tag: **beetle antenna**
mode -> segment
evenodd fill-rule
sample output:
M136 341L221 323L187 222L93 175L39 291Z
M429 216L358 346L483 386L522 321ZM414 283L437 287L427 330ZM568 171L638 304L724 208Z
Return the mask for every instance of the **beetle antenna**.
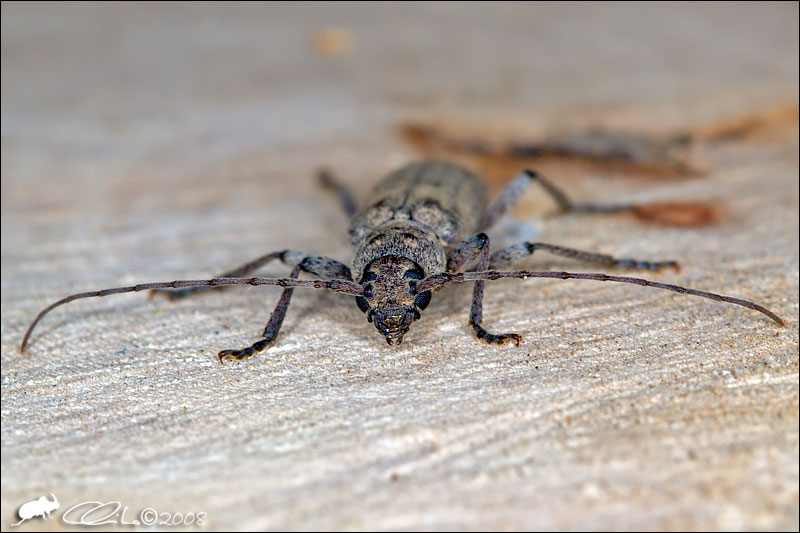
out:
M131 286L119 287L70 295L55 302L44 309L39 313L26 332L20 347L20 353L24 353L32 332L41 319L52 310L60 306L75 300L94 297L102 297L114 294L142 291L152 289L164 289L208 286L215 287L238 285L248 285L257 286L261 285L276 286L287 288L303 288L324 289L355 296L362 296L364 291L361 285L348 280L338 279L329 281L315 280L301 280L293 278L265 278L253 277L251 278L218 278L203 280L179 280L167 282L158 282L139 284Z
M572 279L619 282L667 290L684 294L693 295L738 305L757 311L767 316L780 325L785 327L785 322L777 315L768 309L751 301L704 291L692 289L676 285L652 281L640 278L608 275L601 273L581 273L550 271L537 271L520 270L516 271L491 271L446 273L434 274L423 280L417 286L417 291L421 292L438 288L453 282L466 282L482 280L494 280L506 278L515 278L519 279L536 278Z

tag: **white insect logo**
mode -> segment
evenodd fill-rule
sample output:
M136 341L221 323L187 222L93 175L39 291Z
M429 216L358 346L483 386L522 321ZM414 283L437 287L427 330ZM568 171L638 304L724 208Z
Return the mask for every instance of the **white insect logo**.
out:
M45 496L41 496L37 500L33 500L25 503L19 508L18 515L21 520L12 526L17 526L29 519L38 516L45 518L49 518L51 512L59 508L60 504L55 495L51 493L52 501L48 500Z

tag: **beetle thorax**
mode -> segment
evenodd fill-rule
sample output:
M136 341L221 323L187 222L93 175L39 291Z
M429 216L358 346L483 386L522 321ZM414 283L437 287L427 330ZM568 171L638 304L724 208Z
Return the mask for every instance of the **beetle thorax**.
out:
M436 233L422 224L412 221L401 221L393 220L379 226L372 231L360 242L355 251L352 271L355 279L365 274L367 265L377 258L388 256L396 256L408 259L420 267L424 276L444 271L447 259L445 251Z

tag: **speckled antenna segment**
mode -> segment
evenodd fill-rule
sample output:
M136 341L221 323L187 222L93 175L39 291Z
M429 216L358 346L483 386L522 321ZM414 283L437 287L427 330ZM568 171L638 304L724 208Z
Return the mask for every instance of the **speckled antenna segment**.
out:
M388 255L397 255L413 260L421 266L427 275L443 269L446 263L443 248L449 248L474 232L487 201L485 188L477 176L461 166L445 161L428 160L409 164L388 175L374 190L368 199L365 207L354 216L349 233L351 242L356 248L352 271L356 279L361 275L368 259Z

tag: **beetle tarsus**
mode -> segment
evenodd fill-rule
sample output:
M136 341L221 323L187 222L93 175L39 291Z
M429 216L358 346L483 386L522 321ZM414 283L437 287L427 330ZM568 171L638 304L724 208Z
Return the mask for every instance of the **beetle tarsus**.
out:
M522 336L514 333L498 334L492 334L486 331L480 324L472 324L476 338L490 344L503 345L513 341L517 347L519 347Z
M224 359L241 361L265 350L275 342L275 339L267 338L258 341L249 347L237 350L227 349L229 350L223 350L218 353L220 364L223 364Z

